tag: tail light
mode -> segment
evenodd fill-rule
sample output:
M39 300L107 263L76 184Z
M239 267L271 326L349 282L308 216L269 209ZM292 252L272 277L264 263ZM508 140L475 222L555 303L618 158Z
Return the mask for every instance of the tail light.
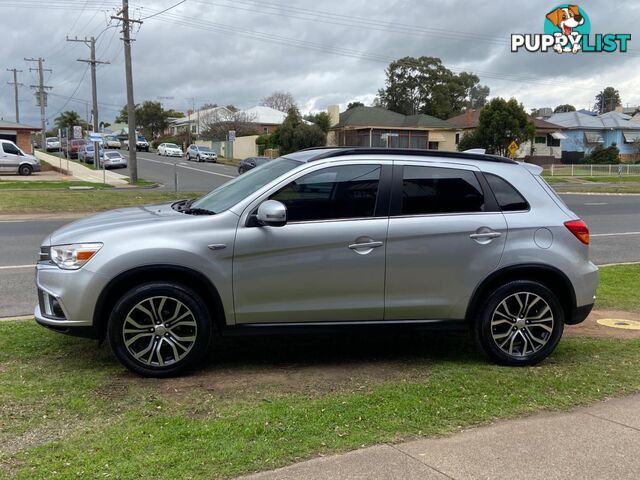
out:
M585 245L589 245L590 240L589 231L587 224L582 220L572 220L564 223L568 230L580 241Z

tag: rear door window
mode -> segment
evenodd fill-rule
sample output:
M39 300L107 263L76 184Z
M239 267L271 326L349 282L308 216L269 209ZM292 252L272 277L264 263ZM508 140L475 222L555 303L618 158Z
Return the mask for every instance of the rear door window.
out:
M484 194L474 172L466 170L447 168L415 166L405 166L403 170L402 193L400 215L421 215L484 212L485 208Z

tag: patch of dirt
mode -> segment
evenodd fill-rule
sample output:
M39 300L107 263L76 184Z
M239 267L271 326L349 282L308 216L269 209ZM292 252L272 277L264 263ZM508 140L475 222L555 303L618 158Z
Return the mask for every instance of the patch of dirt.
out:
M606 318L628 320L640 321L640 314L631 312L612 310L597 310L592 312L586 320L581 324L570 326L565 326L564 334L568 336L585 336L599 338L616 338L629 339L640 338L640 330L633 330L610 327L598 324L597 320Z

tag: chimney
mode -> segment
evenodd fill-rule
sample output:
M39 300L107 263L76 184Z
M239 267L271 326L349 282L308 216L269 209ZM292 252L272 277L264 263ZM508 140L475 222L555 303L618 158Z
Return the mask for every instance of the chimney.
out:
M333 126L339 123L339 106L337 105L329 105L327 109L328 114L330 119L330 126Z

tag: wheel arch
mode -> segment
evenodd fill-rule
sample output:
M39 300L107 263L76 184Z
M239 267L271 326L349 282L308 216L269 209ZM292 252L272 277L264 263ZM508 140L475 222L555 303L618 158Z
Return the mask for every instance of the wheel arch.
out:
M101 292L94 308L93 323L96 334L100 339L105 338L107 325L112 308L120 297L127 291L137 285L154 281L167 281L181 284L192 289L199 294L212 316L212 325L215 330L224 328L226 324L224 309L220 295L214 284L202 273L187 267L172 265L160 265L143 266L134 268L121 273L112 279Z
M552 266L544 264L521 264L504 267L495 271L480 284L476 288L467 307L465 318L468 322L473 322L483 302L491 292L500 286L515 280L527 280L536 281L544 285L555 293L563 308L566 323L572 319L576 308L576 297L574 289L568 277L560 270Z

